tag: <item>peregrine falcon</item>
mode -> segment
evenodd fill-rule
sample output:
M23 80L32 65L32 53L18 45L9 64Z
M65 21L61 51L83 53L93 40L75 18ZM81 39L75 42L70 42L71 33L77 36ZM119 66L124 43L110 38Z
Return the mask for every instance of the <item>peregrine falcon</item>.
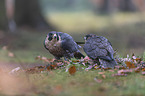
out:
M59 58L64 57L65 60L67 60L71 58L75 58L74 57L78 59L80 59L82 56L84 59L84 55L79 51L79 47L80 48L82 47L78 45L77 44L69 34L60 32L52 31L51 33L50 31L46 37L45 41L44 42L44 47L57 59L61 59Z
M85 52L91 59L95 61L101 65L101 67L106 68L114 68L117 64L113 56L114 52L114 51L110 42L106 38L102 36L98 36L94 34L89 34L84 37L85 41L84 47L83 48Z

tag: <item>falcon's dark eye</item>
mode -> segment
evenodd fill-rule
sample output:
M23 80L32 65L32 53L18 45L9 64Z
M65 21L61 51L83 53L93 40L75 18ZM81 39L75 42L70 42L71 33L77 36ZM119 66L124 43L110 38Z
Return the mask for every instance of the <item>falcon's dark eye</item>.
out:
M59 35L57 34L56 33L57 37L57 42L59 39Z
M84 38L86 41L89 37L93 37L89 34L85 36Z
M48 40L51 41L53 38L53 34L51 33L48 34L49 36Z

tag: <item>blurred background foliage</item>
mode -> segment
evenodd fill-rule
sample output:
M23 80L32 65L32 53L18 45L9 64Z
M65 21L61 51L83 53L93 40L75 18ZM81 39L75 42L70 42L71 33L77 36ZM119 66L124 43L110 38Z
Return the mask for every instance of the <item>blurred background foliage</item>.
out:
M64 32L69 34L73 37L75 41L84 41L83 38L86 34L92 33L103 36L107 38L112 42L113 48L118 50L118 54L125 57L127 53L128 54L134 53L139 56L143 56L145 45L145 20L144 16L145 6L145 0L1 0L0 3L0 47L7 46L11 50L17 54L24 59L28 60L30 58L36 57L37 55L41 55L48 56L52 57L48 52L43 46L43 42L47 33L53 30Z

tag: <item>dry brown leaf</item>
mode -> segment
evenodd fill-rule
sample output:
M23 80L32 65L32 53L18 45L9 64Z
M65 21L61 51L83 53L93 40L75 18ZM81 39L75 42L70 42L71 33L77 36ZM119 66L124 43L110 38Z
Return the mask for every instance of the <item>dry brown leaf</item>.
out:
M104 74L106 72L98 72L98 74Z
M48 72L49 71L53 69L55 69L59 66L56 64L48 66L47 67Z
M145 72L142 72L142 75L145 75Z
M69 72L71 75L75 74L76 70L76 67L74 65L69 68Z
M40 60L41 56L38 56L34 59L39 60Z
M135 67L134 63L133 63L129 61L125 61L126 66L130 69L131 68L135 68Z
M109 70L113 68L111 68L107 67L109 68L102 68L105 70Z
M63 89L61 85L58 85L54 87L53 93L55 94L59 94L62 90Z
M25 70L25 72L31 74L38 73L45 70L45 66L36 66L32 68L30 68Z
M132 60L134 61L132 62L135 62L140 63L142 60L142 58L137 58Z
M144 68L143 66L142 71L145 71L145 67Z
M124 74L119 73L115 74L112 74L112 77L118 77L123 76L127 76L127 74Z
M119 74L129 74L133 71L131 70L127 70L129 69L125 70L121 69L123 70L119 70L118 73Z
M100 79L94 78L94 80L98 83L102 83L102 79Z
M140 63L142 60L142 58L137 58L134 54L133 52L132 57L132 61L135 63Z
M114 70L113 70L109 70L107 71L114 72Z
M7 46L3 46L2 48L3 50L7 50L8 47Z
M73 60L71 61L75 63L80 62L79 60Z
M127 69L123 66L115 66L116 69Z
M39 59L45 62L49 62L47 58L45 57L41 57L43 58Z
M87 56L83 59L85 60L89 60L91 59Z
M134 71L137 73L138 73L142 70L138 67L137 68L136 67Z
M14 57L14 53L10 52L8 54L9 57Z
M55 59L54 58L52 59L47 59L49 63L50 62L54 62Z
M104 80L106 77L106 75L103 74L102 77Z

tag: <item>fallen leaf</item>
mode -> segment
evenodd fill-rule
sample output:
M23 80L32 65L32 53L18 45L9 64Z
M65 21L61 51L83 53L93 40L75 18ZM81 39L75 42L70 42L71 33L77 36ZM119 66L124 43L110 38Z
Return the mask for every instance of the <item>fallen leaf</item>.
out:
M98 72L98 74L104 74L106 72Z
M107 71L114 72L114 70L113 70L109 70Z
M109 70L113 68L111 68L107 67L109 68L102 68L105 70Z
M40 60L41 56L38 56L34 59L39 60Z
M138 73L142 70L138 67L137 68L136 67L134 71L137 73Z
M62 86L60 85L58 85L54 87L53 93L55 94L59 94L62 90Z
M103 74L102 77L104 80L106 77L106 75Z
M7 46L3 46L2 48L3 50L7 50Z
M98 83L102 83L102 80L100 79L94 78L94 80Z
M145 75L145 72L142 72L142 75Z
M73 73L74 75L76 71L76 67L74 65L70 67L69 70L69 74L73 75Z
M30 68L25 70L26 73L31 74L38 73L45 70L45 66L36 66L32 68Z
M102 92L108 90L104 87L99 87L98 90Z
M71 61L75 63L80 62L79 60L73 60Z
M89 60L91 59L87 56L83 59L85 60Z
M132 60L134 61L132 62L140 63L142 60L142 58L137 58Z
M115 74L112 74L112 77L116 77L123 76L127 76L127 74L124 74L119 73Z
M53 70L51 69L55 69L59 66L56 64L52 65L47 65L46 67L48 71Z
M131 68L135 68L135 67L134 63L133 63L129 61L125 61L126 66L130 69Z
M125 70L121 69L123 70L119 70L118 73L119 74L128 74L132 73L132 70L127 70L129 69Z
M14 53L10 52L8 54L9 57L14 57Z
M115 66L116 69L127 69L123 66Z
M143 66L142 71L145 71L145 67L144 68Z
M9 74L13 74L17 72L22 68L19 67L17 67L13 69L9 72Z
M45 62L49 62L47 58L46 57L42 57L41 60Z
M96 69L101 69L101 67L97 65L93 67Z
M50 62L54 62L55 59L54 58L52 59L46 59Z

